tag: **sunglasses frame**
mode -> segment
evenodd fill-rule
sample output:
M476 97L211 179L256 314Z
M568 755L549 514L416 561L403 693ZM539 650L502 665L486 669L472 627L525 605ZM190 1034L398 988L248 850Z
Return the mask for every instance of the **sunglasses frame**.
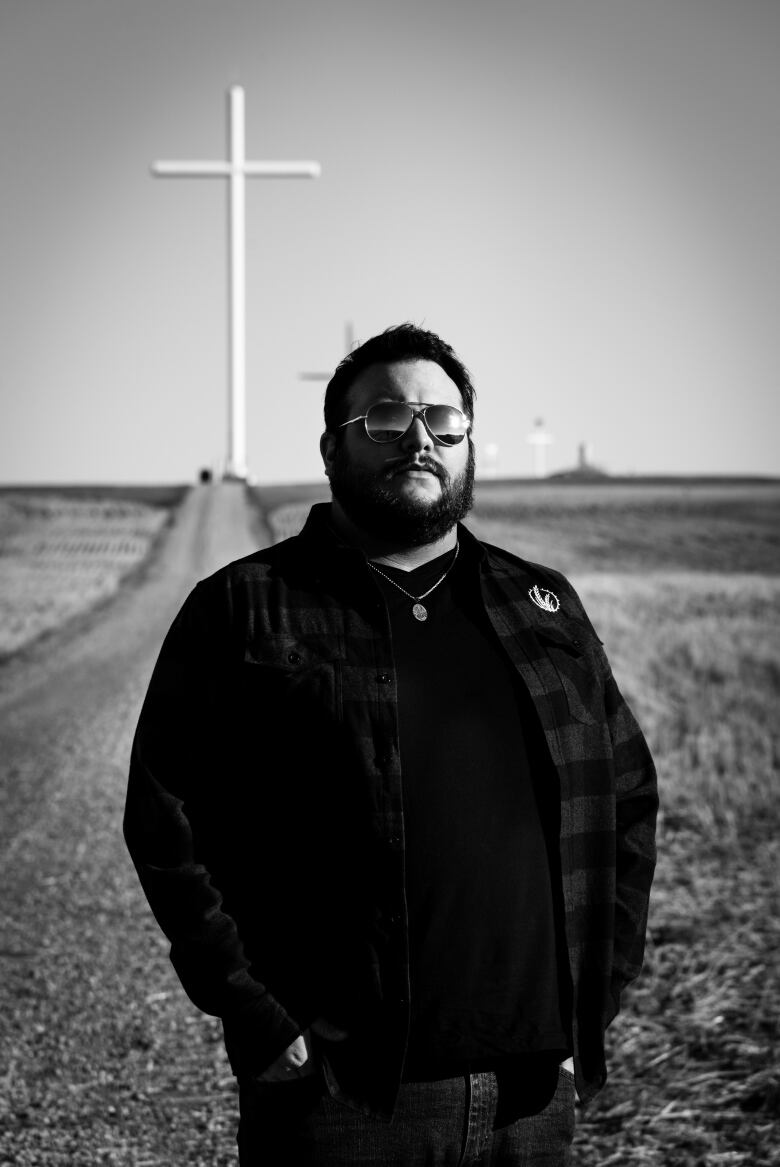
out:
M471 429L471 423L463 410L443 403L417 403L413 405L408 402L386 401L388 402L375 402L368 410L366 414L360 415L341 423L338 429L363 419L366 435L374 444L389 445L405 436L419 416L427 432L436 443L451 448L460 444L468 435ZM410 411L412 416L407 428L395 438L384 441L373 436L369 433L367 423L368 413L377 406L402 406ZM468 423L466 428L455 442L449 442L434 434L428 423L425 415L428 409L439 407L452 409L459 413Z

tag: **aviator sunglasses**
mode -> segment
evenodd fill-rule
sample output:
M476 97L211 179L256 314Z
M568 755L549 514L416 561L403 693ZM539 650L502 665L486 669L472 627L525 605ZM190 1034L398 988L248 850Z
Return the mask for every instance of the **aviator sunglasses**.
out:
M366 434L372 441L382 444L397 441L407 432L417 417L421 418L427 431L436 442L450 446L460 443L467 434L470 427L469 421L462 411L452 406L421 404L417 407L403 402L381 402L370 406L366 414L357 416L341 424L338 428L363 420Z

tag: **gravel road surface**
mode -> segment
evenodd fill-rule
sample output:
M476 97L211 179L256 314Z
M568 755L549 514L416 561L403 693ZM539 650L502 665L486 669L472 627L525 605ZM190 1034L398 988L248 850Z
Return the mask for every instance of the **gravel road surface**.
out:
M0 669L0 872L3 894L0 934L0 1166L114 1164L154 1167L235 1164L236 1093L222 1048L219 1023L202 1015L188 1003L168 963L167 949L143 897L122 839L121 826L130 743L145 689L165 631L194 583L220 565L270 540L238 483L197 487L186 497L158 554L140 577L100 610Z

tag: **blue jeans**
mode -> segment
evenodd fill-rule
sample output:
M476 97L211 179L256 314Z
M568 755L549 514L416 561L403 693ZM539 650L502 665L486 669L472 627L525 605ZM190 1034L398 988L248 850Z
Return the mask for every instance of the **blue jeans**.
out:
M495 1124L500 1090L495 1073L479 1073L441 1081L402 1083L392 1123L388 1123L345 1106L330 1097L320 1075L282 1083L266 1084L249 1079L240 1082L240 1121L238 1139L241 1167L442 1167L568 1167L575 1123L575 1092L573 1075L560 1067L555 1093L543 1110L496 1128Z

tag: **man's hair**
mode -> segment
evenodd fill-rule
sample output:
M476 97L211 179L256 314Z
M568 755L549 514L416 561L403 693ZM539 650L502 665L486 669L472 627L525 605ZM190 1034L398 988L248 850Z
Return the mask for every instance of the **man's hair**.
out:
M345 419L345 402L352 384L363 371L372 365L419 360L427 360L437 363L456 385L460 393L465 413L473 420L475 391L468 370L449 345L434 333L420 328L408 322L389 328L365 342L344 357L337 367L326 389L324 403L325 429L333 434Z

